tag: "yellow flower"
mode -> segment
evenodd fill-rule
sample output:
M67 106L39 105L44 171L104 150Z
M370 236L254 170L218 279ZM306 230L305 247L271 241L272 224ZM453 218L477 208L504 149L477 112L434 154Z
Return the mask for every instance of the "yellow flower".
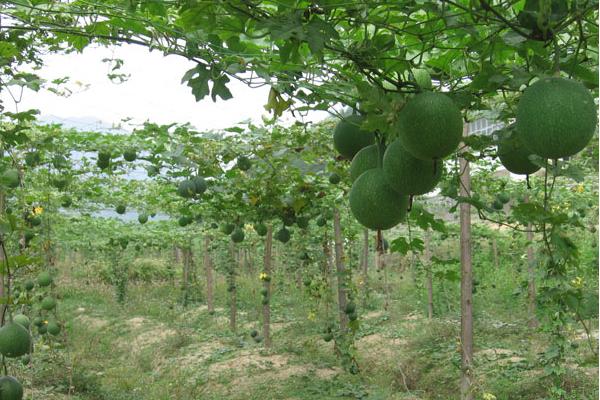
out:
M584 191L584 185L580 184L576 187L576 192L579 193L583 193Z
M42 214L43 210L44 209L40 206L36 207L34 207L33 210L33 215L38 215Z
M582 278L578 276L579 277L577 277L571 281L571 285L576 288L579 288L583 286L583 278Z
M268 274L264 272L261 272L259 276L259 279L262 280L267 280L268 278Z
M486 400L495 400L497 399L496 396L490 393L484 393L483 395L483 399Z
M316 318L316 313L312 311L310 311L307 316L307 319L311 321L314 321Z

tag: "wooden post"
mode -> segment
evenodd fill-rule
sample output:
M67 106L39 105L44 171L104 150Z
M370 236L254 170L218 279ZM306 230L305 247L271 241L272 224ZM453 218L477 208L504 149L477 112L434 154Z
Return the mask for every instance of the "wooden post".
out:
M255 272L254 263L254 259L253 252L249 252L247 253L248 257L248 268L251 275L253 275Z
M383 247L377 252L381 252L379 256L380 269L383 273L384 295L385 299L384 304L384 309L386 312L389 311L389 308L391 300L391 294L389 282L388 272L388 268L386 268L385 251Z
M244 271L249 274L250 272L250 263L249 259L248 250L247 248L244 248L243 253L243 258L244 262L243 263Z
M302 288L303 283L302 274L303 272L304 260L298 267L295 272L295 276L296 284L297 289L301 290Z
M190 240L189 248L187 249L188 253L189 270L188 275L189 273L189 282L191 283L195 283L197 279L196 265L194 259L194 255L192 250L193 246Z
M340 330L343 334L347 331L348 325L348 317L345 311L347 303L345 275L346 275L344 262L343 243L341 228L340 216L337 207L334 210L334 231L335 253L335 262L337 274L338 285L338 304L340 324Z
M268 302L262 306L263 322L263 337L265 348L271 348L270 323L270 312L271 290L271 279L263 280L263 288L266 290ZM265 241L264 260L264 268L263 272L269 277L271 276L272 250L272 225L267 225L267 232Z
M428 308L428 319L433 319L433 293L432 274L431 251L430 242L431 238L430 237L431 235L429 231L426 231L424 238L424 266L426 270L426 284L427 288Z
M174 253L174 259L175 263L180 263L181 261L181 250L178 246L174 246L173 255Z
M375 252L375 264L376 270L377 272L381 272L381 254L380 250L376 247Z
M474 399L472 390L473 380L473 335L472 280L471 227L471 211L470 204L463 201L460 205L460 231L461 267L461 381L460 386L461 400L470 400ZM460 181L460 196L469 198L471 189L470 168L468 160L462 157L459 158ZM468 134L468 125L466 124L463 132L466 137Z
M324 277L327 289L327 301L325 301L325 312L329 319L330 314L330 310L329 306L330 302L329 300L333 297L333 287L331 278L332 264L332 254L331 249L327 235L325 235L323 239L323 251L325 258L323 265L323 277Z
M186 307L188 302L188 293L189 287L188 289L189 281L190 263L189 252L187 248L183 248L183 261L182 278L183 300L183 306Z
M363 296L363 306L366 306L369 296L369 282L368 277L369 255L369 231L366 227L363 231L363 244L362 261L361 259L362 264Z
M203 261L205 270L206 280L206 285L207 309L210 314L214 313L214 303L213 276L212 263L210 257L210 246L211 238L209 235L205 235L204 240L204 250Z
M277 244L281 242L277 242L272 245L272 259L271 270L274 271L279 270L278 267L278 263L280 262L279 253L279 244Z
M237 294L235 270L237 264L235 247L233 243L234 242L230 242L230 250L231 262L228 279L228 290L230 294L230 318L229 322L231 331L234 332L236 331L237 303Z
M235 286L233 286L233 288L230 293L230 302L231 300L230 307L230 329L232 332L236 332L236 327L237 305L237 292Z
M539 324L536 315L536 296L535 273L535 265L536 263L534 255L533 240L533 227L530 221L527 226L527 252L528 274L528 313L529 317L528 324L529 328L536 328ZM529 203L529 194L525 194L525 203Z
M386 267L385 255L386 251L385 250L383 233L379 230L376 235L376 267L379 272L383 274L384 303L384 309L387 313L390 303L390 297L391 297L388 279L388 271Z
M493 260L495 268L498 269L499 267L499 258L498 251L497 240L494 236L492 239L492 246Z
M5 274L0 272L0 298L4 298L6 294L6 290L5 285L6 285L5 278ZM7 306L5 301L0 306L0 326L3 326L5 322L5 311ZM5 196L4 192L0 192L0 215L4 216L5 210ZM5 258L4 253L0 248L0 263L5 263Z
M323 241L323 251L325 255L325 271L328 279L334 267L333 264L333 256L331 247L331 243L329 238L327 232L324 234Z

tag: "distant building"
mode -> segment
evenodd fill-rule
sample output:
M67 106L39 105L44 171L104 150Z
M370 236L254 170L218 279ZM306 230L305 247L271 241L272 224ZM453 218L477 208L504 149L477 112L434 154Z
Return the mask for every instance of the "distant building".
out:
M491 135L495 131L500 129L504 127L504 123L495 122L484 118L468 123L468 130L469 134L482 134Z

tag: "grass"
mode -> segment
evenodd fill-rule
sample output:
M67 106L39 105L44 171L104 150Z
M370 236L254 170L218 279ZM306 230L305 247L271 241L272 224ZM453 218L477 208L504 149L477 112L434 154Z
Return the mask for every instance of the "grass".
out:
M118 305L113 288L93 279L82 280L65 273L57 284L61 299L59 312L66 325L65 348L60 342L38 339L32 368L16 362L10 366L37 398L86 400L241 399L456 399L460 369L460 320L455 303L441 308L440 286L436 284L438 308L442 309L432 321L425 317L425 298L419 275L390 273L391 300L389 311L383 311L383 284L374 271L371 278L374 292L365 308L360 310L360 328L357 333L356 354L361 373L353 375L341 369L331 344L320 339L324 323L334 314L293 284L285 285L274 279L273 312L273 349L267 352L249 337L249 330L259 328L260 300L258 278L249 274L238 275L238 333L229 332L226 284L221 276L217 284L217 311L211 316L201 303L192 303L185 309L180 305L181 291L169 281L129 284L126 303ZM475 293L475 367L477 399L488 393L499 399L550 399L542 369L537 363L537 349L544 349L545 334L527 329L524 300L511 295L516 282L509 271L492 274L496 288L490 286ZM567 400L594 399L598 397L597 360L582 341L568 356L569 370L566 376ZM456 284L446 284L445 290L455 299L458 288Z

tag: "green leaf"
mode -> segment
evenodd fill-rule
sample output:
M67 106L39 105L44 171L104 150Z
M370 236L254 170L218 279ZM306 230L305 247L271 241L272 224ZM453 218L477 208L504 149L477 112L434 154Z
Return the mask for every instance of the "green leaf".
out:
M562 296L563 300L568 307L574 312L578 310L580 303L581 297L580 299L581 293L578 292L573 290L567 290L565 291L564 291Z
M294 12L281 14L262 21L263 27L269 30L272 40L290 40L288 39L304 40L304 32L302 24L302 16L303 12L299 9Z
M516 46L523 42L527 39L518 33L512 30L508 30L502 37L505 43L512 46Z
M39 91L44 81L36 74L26 73L20 73L14 75L13 79L8 82L8 85L15 85L28 88L33 91Z
M3 273L7 272L7 261L12 273L16 270L23 267L28 266L39 265L42 261L42 257L35 257L24 254L20 255L13 256L8 258L8 260L4 260L1 265L1 272Z
M561 68L570 73L576 78L584 83L588 88L593 89L597 89L599 84L599 74L598 69L590 69L583 66L579 64L575 64L572 62L568 64L561 64Z
M228 38L227 38L225 42L226 42L227 48L233 52L244 52L246 48L246 47L245 43L240 41L240 37L238 36L232 36Z
M405 237L399 237L392 241L390 245L390 251L399 253L405 256L410 251L417 253L423 252L424 246L424 242L418 238L413 238L409 243Z
M217 96L224 100L231 99L233 97L226 85L230 80L226 75L222 74L217 78L213 80L213 85L211 95L213 102L217 102L216 101Z
M289 41L284 45L279 48L279 54L281 62L285 64L290 60L295 63L298 62L298 54L299 42L295 41Z
M11 128L0 129L0 136L7 144L11 145L15 145L25 143L29 141L29 137L26 133L27 129L27 126L21 125L16 125Z
M372 40L373 45L378 51L383 52L387 51L391 49L396 46L395 36L391 34L387 33L378 33Z
M530 223L540 223L549 222L553 219L552 213L545 210L541 204L535 203L522 203L512 207L511 211L514 218L518 221L524 224Z
M583 297L581 307L580 306L579 314L582 319L589 319L598 317L598 309L599 309L598 305L599 301L598 294L593 292L589 292Z
M141 3L141 9L148 12L148 13L153 14L159 16L166 16L166 12L167 10L162 0L146 0Z
M211 2L203 3L196 4L192 7L185 9L179 14L179 18L177 22L178 25L189 31L193 31L199 29L209 32L212 31L216 23L216 19Z
M5 218L0 219L0 234L5 235L7 235L14 231L15 227L13 221L11 221L10 216L5 216Z
M555 176L564 176L572 179L578 182L583 182L585 178L585 171L580 167L573 163L567 163L560 160L556 166L551 167L550 172Z
M19 51L15 45L11 43L6 41L2 41L1 43L0 41L0 57L3 58L10 59L18 55Z
M458 270L454 269L443 269L445 270L435 271L433 275L436 279L445 280L449 282L459 282L460 280L460 274Z
M312 53L320 53L324 49L325 45L331 41L331 39L339 37L337 31L329 24L318 18L312 18L306 26L306 40Z
M432 256L432 262L437 265L452 265L457 264L461 261L459 260L454 258L446 259L441 259L434 256Z
M456 196L457 204L457 205L461 203L466 203L471 205L478 209L482 209L488 211L493 211L482 199L474 197L468 197L458 196L457 198Z
M442 219L435 218L435 215L429 212L420 204L414 204L412 209L409 215L410 219L416 223L422 230L432 229L439 232L446 233L447 231L446 227Z
M210 91L208 83L210 79L210 72L204 66L198 65L195 69L189 71L184 75L184 79L187 80L187 84L192 90L192 92L195 97L196 101L200 101L210 93Z
M80 52L83 51L84 48L91 43L91 39L87 37L80 35L74 34L76 35L72 35L68 34L70 35L65 35L66 37L66 41L74 48Z
M568 261L574 259L578 258L578 248L574 241L564 233L553 230L550 236L550 240L557 254L564 260Z
M243 133L244 131L244 129L240 127L228 127L230 128L225 128L224 131L228 132L239 133Z

